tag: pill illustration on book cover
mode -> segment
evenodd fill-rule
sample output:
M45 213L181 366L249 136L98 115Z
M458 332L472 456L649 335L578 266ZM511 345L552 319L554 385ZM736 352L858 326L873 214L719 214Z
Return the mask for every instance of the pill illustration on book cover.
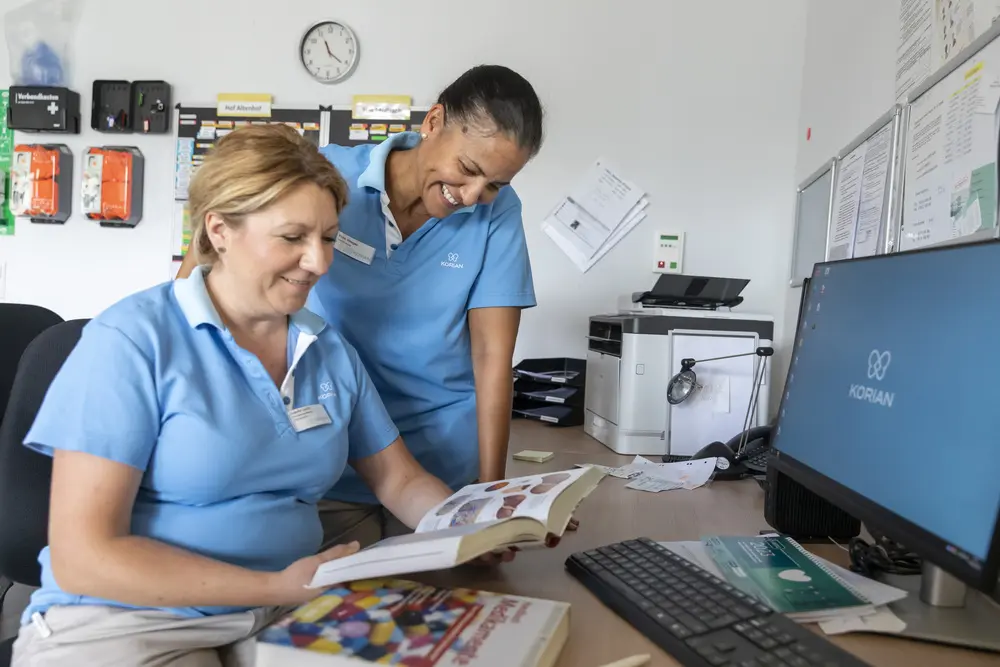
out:
M791 569L787 570L783 570L778 573L778 577L784 580L797 583L807 583L813 580L805 572L799 569Z

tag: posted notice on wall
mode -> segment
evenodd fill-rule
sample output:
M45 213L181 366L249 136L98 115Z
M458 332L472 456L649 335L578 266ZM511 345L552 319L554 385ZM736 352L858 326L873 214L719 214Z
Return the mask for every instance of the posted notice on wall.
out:
M1000 16L1000 0L900 0L896 71L896 102L902 102L911 91L963 49L989 29L994 20Z
M583 273L588 271L623 238L646 217L645 210L649 203L645 193L639 186L625 178L618 169L604 159L598 159L568 195L560 201L542 224L542 229Z
M911 107L900 250L907 250L939 243L995 228L997 223L997 146L1000 139L1000 41L995 41L912 103Z
M891 122L869 139L852 151L842 160L834 196L832 229L828 239L827 258L833 260L876 255L882 234L891 154L892 126Z

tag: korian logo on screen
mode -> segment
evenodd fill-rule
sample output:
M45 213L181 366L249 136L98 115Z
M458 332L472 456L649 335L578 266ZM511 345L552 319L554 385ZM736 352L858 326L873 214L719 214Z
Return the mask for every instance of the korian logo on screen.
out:
M849 396L854 399L889 408L893 406L895 396L894 392L886 391L875 387L862 384L851 384L849 391ZM874 348L868 356L867 378L876 382L882 382L885 378L893 357L890 351L880 351Z

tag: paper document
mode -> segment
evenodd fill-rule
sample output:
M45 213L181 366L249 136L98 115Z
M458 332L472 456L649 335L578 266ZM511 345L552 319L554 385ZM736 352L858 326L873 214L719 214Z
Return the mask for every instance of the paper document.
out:
M692 490L706 484L714 472L718 459L711 458L673 463L657 463L638 455L632 463L616 468L591 464L576 464L578 468L590 465L601 469L610 476L634 481L625 488L654 492L676 489Z
M833 229L828 242L827 257L830 261L875 255L878 251L878 244L881 230L889 168L892 127L890 123L843 158L834 201L834 214Z
M1000 4L995 0L900 0L899 5L896 59L896 98L899 103L929 76L990 28L991 24L1000 14Z
M864 152L865 145L863 145L843 159L835 194L833 217L833 228L829 236L827 260L837 260L849 258L853 247L861 192L861 181L865 163Z
M625 486L626 488L645 491L654 493L663 491L683 488L682 484L651 475L643 474L638 477Z
M594 164L582 180L565 199L559 202L542 224L543 230L582 272L586 272L639 223L645 218L645 210L649 203L643 191L635 184L623 178L612 165L602 158Z
M994 64L1000 57L1000 40L994 40L975 56L914 101L911 106L902 223L898 249L905 251L968 236L979 230L990 230L996 228L998 196L996 142L1000 95L1000 73Z
M853 258L877 255L880 237L890 163L890 153L892 134L891 123L866 142L865 162L862 177L853 252Z
M819 625L825 635L835 635L853 632L872 632L884 634L897 634L903 632L906 628L906 624L887 607L880 607L874 614L862 616L841 617L820 621Z

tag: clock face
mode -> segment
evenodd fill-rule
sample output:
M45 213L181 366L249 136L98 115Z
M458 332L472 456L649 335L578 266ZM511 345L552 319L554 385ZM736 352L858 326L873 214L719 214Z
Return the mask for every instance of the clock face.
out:
M359 47L355 34L348 26L334 21L326 21L314 25L306 33L301 41L300 55L302 64L312 77L319 82L328 84L337 83L344 80L352 74L358 62L359 56Z

